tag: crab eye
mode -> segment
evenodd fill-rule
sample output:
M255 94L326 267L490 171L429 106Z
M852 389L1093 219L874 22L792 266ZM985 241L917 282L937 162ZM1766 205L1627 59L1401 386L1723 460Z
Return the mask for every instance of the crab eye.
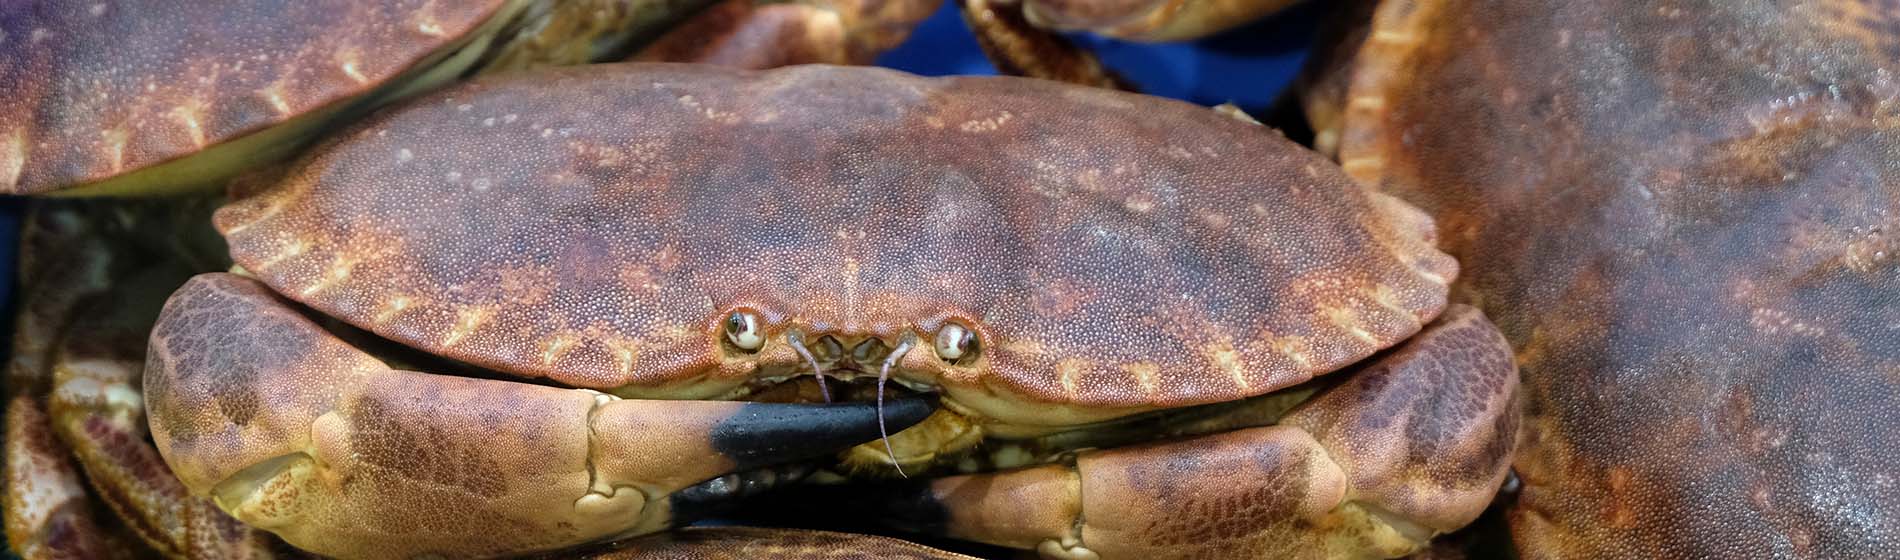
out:
M755 351L763 347L764 339L757 316L750 312L738 311L729 315L725 323L725 334L727 338L734 346L747 351Z
M954 364L966 359L974 357L978 350L978 343L973 332L967 328L957 323L947 323L938 332L935 341L936 350L940 358L947 362Z

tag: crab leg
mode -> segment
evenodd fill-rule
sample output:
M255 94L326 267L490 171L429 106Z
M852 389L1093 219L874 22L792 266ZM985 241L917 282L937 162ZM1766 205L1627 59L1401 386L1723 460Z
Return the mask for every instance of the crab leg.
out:
M145 439L142 405L137 391L144 350L144 337L166 292L189 276L181 263L192 260L182 252L195 238L173 221L202 222L210 206L203 201L148 204L120 202L41 202L30 210L22 237L23 309L18 322L9 385L19 392L8 406L7 534L15 549L25 558L140 557L138 540L165 556L220 559L269 555L267 536L241 526L203 500L188 497ZM110 507L116 518L96 509L88 489Z
M69 216L51 216L37 207L30 211L22 232L21 281L21 308L16 324L6 383L12 395L7 402L5 442L6 464L5 526L8 541L14 551L25 559L93 557L122 547L111 544L117 537L102 530L93 504L87 498L84 483L69 449L55 435L45 409L45 395L51 381L46 362L77 301L105 289L104 273L110 256L85 235L88 225ZM45 258L47 251L69 251L73 258L61 260ZM59 284L65 289L48 289Z
M51 367L54 384L48 403L53 427L70 448L100 497L148 544L167 557L229 559L274 557L268 535L241 525L201 497L191 497L166 466L148 438L139 388L145 350L143 341L165 292L189 276L176 267L161 265L143 274L129 274L115 291L81 308L82 313L54 354Z
M99 517L86 496L86 490L68 449L51 433L51 423L38 400L33 395L17 395L8 403L6 417L6 533L13 550L27 560L46 558L130 558L130 549L117 534L102 529Z
M1294 410L1278 424L1167 442L1079 453L1072 463L934 480L905 505L913 523L947 536L1035 550L1049 558L1394 557L1414 552L1435 535L1461 527L1478 516L1504 480L1518 423L1516 369L1503 339L1476 310L1457 305L1408 344Z
M247 523L276 533L295 546L335 557L479 557L551 550L664 529L757 481L731 473L830 453L877 437L877 418L869 403L822 405L626 400L591 391L396 370L326 332L252 280L226 274L197 276L172 296L152 333L146 380L152 428L160 450L186 486ZM909 399L885 408L886 420L907 427L930 413L928 403Z
M789 2L762 2L758 0L724 0L708 7L674 27L626 60L648 62L684 62L705 63L739 68L764 69L799 64L865 65L873 63L878 55L902 43L917 25L936 11L943 0L801 0Z
M1134 91L1134 86L1104 67L1096 56L1057 33L1036 27L1026 20L1020 3L1007 0L958 0L963 18L986 55L1001 73L1118 90Z

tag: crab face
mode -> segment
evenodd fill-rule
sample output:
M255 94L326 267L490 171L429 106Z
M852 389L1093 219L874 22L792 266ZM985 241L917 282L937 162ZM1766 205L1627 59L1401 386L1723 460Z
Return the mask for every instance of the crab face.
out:
M752 73L692 66L630 64L479 80L372 119L318 149L270 187L245 193L215 216L243 275L203 275L174 295L152 336L146 386L157 444L184 484L241 518L322 554L470 556L544 550L659 529L688 515L680 499L759 479L714 477L759 465L757 445L788 457L785 437L720 438L768 427L807 434L793 446L811 456L875 433L877 418L852 405L738 404L737 399L786 400L782 387L863 378L941 394L944 408L916 430L956 433L917 439L919 466L977 440L1062 434L1143 412L1244 401L1338 370L1409 338L1415 343L1370 367L1365 384L1329 390L1275 426L1257 427L1260 414L1239 414L1204 423L1224 433L992 475L1045 493L1025 504L1051 532L981 527L1009 496L932 495L947 508L967 512L956 536L1073 555L1192 554L1198 548L1165 543L1181 534L1102 527L1106 507L1157 517L1164 502L1136 480L1172 457L1233 474L1228 489L1282 496L1273 508L1223 511L1254 528L1213 542L1227 551L1295 537L1318 551L1397 554L1472 518L1501 480L1512 431L1513 369L1493 328L1468 308L1439 317L1454 263L1431 247L1429 220L1393 199L1367 195L1318 157L1257 126L1202 108L1135 95L1015 78L925 79L885 70L816 66ZM375 334L332 326L358 345L396 344L428 355L391 367L329 333L301 309ZM1388 434L1390 407L1444 419L1414 439ZM924 417L915 400L892 401L882 416L898 427ZM1091 526L1075 519L1082 507L1104 514ZM803 410L848 410L827 423ZM1298 482L1275 491L1282 468Z

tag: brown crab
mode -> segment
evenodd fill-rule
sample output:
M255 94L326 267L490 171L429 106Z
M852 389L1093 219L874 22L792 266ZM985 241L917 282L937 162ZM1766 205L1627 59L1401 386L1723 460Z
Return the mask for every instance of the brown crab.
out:
M1390 0L1358 8L1363 23L1313 80L1308 111L1347 172L1366 184L1416 202L1437 217L1446 247L1469 267L1456 295L1491 312L1515 345L1527 385L1528 433L1515 464L1524 485L1508 516L1520 554L1529 558L1880 558L1900 556L1900 415L1900 303L1900 62L1900 7L1889 1L1486 2Z
M139 386L145 359L145 340L167 294L198 271L228 266L223 246L209 226L210 198L137 201L47 201L34 204L26 214L22 266L25 309L18 323L9 373L7 456L8 497L6 523L8 540L23 558L143 558L153 556L208 559L305 557L264 532L237 523L205 498L188 495L147 439ZM841 558L851 551L871 557L958 558L962 556L885 538L835 533L736 528L697 528L681 534L610 543L565 556L606 559L743 557L767 553L776 558Z
M264 532L240 525L204 498L189 496L148 441L139 385L145 359L145 340L166 296L196 272L230 266L209 222L211 198L186 200L37 202L27 211L21 263L25 308L18 321L8 382L10 390L6 443L8 497L6 523L8 540L23 558L143 558L152 556L211 559L304 557ZM837 533L739 528L700 528L682 534L611 543L566 556L606 559L746 557L765 553L777 558L844 558L849 551L869 557L957 558L961 556L891 539ZM111 512L99 511L95 498Z
M734 436L733 418L857 406L732 402L878 399L894 429L920 409L883 401L885 386L941 393L943 408L850 466L861 473L893 463L939 474L986 450L993 466L1050 463L942 479L931 487L954 536L1040 550L1049 557L1191 556L1272 549L1306 555L1398 555L1475 517L1502 480L1515 427L1515 369L1496 331L1474 310L1442 303L1457 265L1431 247L1430 221L1399 201L1360 190L1323 159L1258 126L1179 102L1019 78L922 78L885 70L819 66L751 73L692 66L628 64L477 79L378 116L325 143L269 188L244 193L215 217L241 273L198 276L173 295L152 334L144 387L158 448L186 486L242 520L319 554L349 557L494 555L552 550L664 528L691 517L687 505L736 493L785 473L724 474L757 466L749 456L825 452L825 441ZM1009 460L1010 442L1086 439L1178 410L1196 421L1171 424L1173 440L1108 450L1071 449ZM781 429L857 434L874 425L846 419L833 431L794 421ZM1310 400L1284 415L1287 388ZM1352 366L1349 378L1308 379Z
M152 194L191 189L290 152L338 123L466 74L615 57L663 29L672 29L638 55L704 30L704 15L666 27L700 2L492 2L483 4L206 2L175 6L64 3L0 5L0 90L28 92L0 106L0 176L9 192L77 194ZM191 498L169 473L148 441L139 390L146 334L163 297L193 273L227 268L229 261L208 222L211 204L201 198L143 202L47 203L30 212L22 259L23 301L9 377L6 517L10 546L28 559L160 554L167 557L234 558L267 554L266 540L234 523L203 498ZM789 26L805 16L821 25L842 17L850 25L824 40L849 42L854 57L892 46L915 21L903 2L861 6L817 2L814 9L774 18ZM662 58L692 61L701 52L668 52Z

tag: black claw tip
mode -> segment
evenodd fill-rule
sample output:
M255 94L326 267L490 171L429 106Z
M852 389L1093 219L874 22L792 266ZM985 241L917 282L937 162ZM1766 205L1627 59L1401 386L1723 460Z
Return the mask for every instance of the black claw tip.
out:
M749 403L717 426L711 433L712 448L736 462L738 470L748 470L770 465L823 456L879 438L878 414L874 404L866 402L811 404ZM922 421L932 413L936 406L935 399L918 397L886 401L883 412L885 424L893 430L900 430Z

